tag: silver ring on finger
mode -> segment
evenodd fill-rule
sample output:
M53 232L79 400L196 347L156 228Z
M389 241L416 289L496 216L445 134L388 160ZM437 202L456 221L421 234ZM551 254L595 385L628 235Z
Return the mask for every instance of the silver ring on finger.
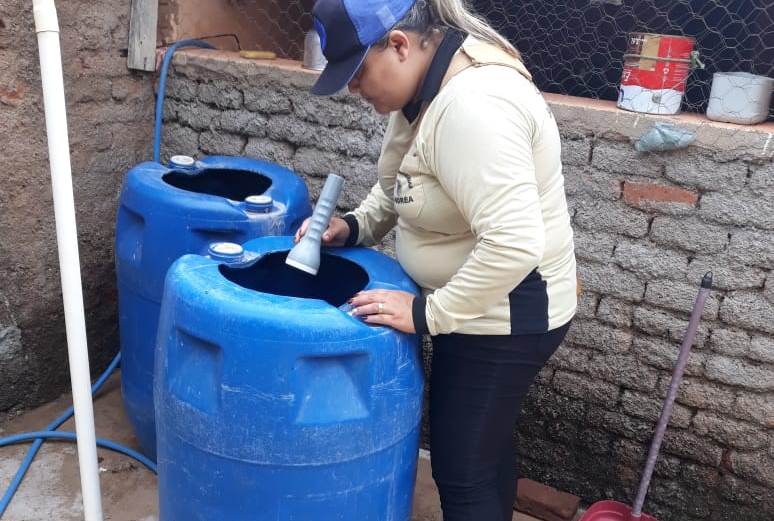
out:
M384 303L380 302L379 302L377 307L379 315L384 313Z

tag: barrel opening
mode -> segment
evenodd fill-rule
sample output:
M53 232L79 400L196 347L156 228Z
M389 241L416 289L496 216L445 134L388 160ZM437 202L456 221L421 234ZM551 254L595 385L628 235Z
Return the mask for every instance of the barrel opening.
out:
M316 277L284 264L289 251L269 253L249 267L232 267L225 265L220 265L220 271L226 279L242 287L260 292L299 298L323 300L336 307L343 305L350 298L368 285L369 279L367 272L356 263L338 256L322 253L319 272Z
M268 177L256 172L246 170L217 168L209 168L194 172L173 171L163 176L163 180L168 184L177 188L191 192L222 197L240 202L250 195L261 195L271 186L272 180Z

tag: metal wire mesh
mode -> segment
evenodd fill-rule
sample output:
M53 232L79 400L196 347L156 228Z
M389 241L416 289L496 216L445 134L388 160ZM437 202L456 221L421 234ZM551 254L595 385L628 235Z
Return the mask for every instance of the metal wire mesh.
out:
M299 60L303 59L304 41L304 34L313 26L311 12L315 0L230 0L233 7L249 24L254 30L262 49L276 52L280 57Z
M739 71L774 77L774 1L765 0L474 0L474 7L520 49L541 91L610 100L618 99L628 35L635 32L687 36L696 39L695 47L706 67L694 70L688 77L683 109L705 113L710 97L713 73ZM739 110L738 103L765 103L745 79L737 76L731 79L727 88L715 93L729 114ZM774 115L767 103L770 118Z
M519 48L540 89L546 92L609 100L619 99L626 50L632 33L651 33L692 37L705 68L690 70L681 109L705 113L710 101L714 72L742 72L774 77L774 0L470 0L471 6ZM230 0L241 14L260 31L264 48L275 51L282 57L301 59L303 55L303 35L312 25L310 12L315 0ZM761 80L738 75L726 78L723 89L716 90L711 108L715 112L721 111L732 117L741 117L745 110L762 110L769 119L774 118L774 111L768 102L769 85ZM651 97L627 100L635 105L670 104L657 94L638 92L632 95Z

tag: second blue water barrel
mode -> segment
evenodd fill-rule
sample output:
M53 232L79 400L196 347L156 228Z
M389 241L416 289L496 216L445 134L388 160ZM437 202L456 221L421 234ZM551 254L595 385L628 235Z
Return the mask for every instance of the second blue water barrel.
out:
M291 171L276 164L242 157L206 157L198 161L178 155L167 166L153 162L142 163L128 172L124 182L116 224L116 264L119 298L119 319L122 360L122 390L126 410L144 453L155 459L156 445L152 379L156 334L164 279L169 266L182 255L189 253L204 253L213 241L244 242L258 236L291 234L311 212L307 189L303 181Z
M158 434L158 472L161 521L227 520L232 521L406 521L410 519L418 449L423 385L423 374L417 336L368 325L349 314L347 300L361 289L399 289L416 293L416 287L395 261L370 249L330 249L322 257L320 272L315 278L284 264L292 237L266 238L247 242L243 251L218 245L210 257L187 255L173 265L167 277L161 315L155 375Z

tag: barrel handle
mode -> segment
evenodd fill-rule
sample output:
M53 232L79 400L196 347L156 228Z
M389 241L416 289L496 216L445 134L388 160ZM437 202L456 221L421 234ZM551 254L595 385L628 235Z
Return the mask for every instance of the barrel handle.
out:
M117 228L120 232L116 238L116 256L119 261L130 264L137 269L141 269L146 223L144 216L140 213L122 204L118 210Z

